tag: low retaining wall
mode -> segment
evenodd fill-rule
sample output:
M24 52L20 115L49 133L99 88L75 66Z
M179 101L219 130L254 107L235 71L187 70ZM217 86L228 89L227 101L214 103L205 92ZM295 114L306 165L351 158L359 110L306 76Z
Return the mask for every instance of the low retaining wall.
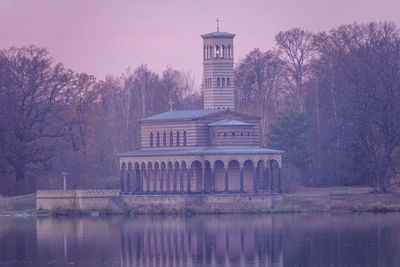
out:
M37 209L54 210L59 208L66 209L82 209L86 210L95 209L99 210L106 209L116 211L120 211L132 209L139 213L176 213L185 212L189 210L195 212L258 212L267 211L274 207L274 202L282 199L282 194L208 194L156 195L120 195L118 190L43 190L37 192L36 205Z

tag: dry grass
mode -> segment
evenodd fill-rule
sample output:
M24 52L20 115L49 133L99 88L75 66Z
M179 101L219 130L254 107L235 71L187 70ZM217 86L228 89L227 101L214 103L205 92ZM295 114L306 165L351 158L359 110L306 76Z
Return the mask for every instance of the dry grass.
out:
M8 211L12 209L12 205L11 200L9 197L4 197L0 196L0 211Z

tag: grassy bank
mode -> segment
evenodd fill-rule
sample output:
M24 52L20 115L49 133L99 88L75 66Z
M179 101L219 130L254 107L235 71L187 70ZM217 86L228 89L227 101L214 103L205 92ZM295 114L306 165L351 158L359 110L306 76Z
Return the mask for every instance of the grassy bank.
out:
M10 214L31 213L35 213L36 211L35 194L31 194L27 195L24 195L12 197L6 197L0 196L0 215L5 214Z

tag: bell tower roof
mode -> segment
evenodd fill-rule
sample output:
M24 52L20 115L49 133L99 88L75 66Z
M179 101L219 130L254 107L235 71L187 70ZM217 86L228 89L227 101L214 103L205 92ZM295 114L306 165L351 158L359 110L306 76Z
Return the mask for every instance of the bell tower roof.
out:
M221 32L217 31L218 32L213 32L201 35L201 37L205 39L212 38L232 38L236 35L234 34L233 34L225 32Z

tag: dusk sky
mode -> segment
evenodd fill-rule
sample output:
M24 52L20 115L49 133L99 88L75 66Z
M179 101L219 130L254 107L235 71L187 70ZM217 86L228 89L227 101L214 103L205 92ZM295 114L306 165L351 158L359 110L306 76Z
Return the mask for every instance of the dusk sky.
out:
M160 74L168 65L179 70L191 70L198 85L202 76L202 42L200 34L216 31L216 18L220 17L220 30L238 34L235 38L235 58L236 62L254 48L265 50L274 48L274 37L278 32L297 27L313 31L328 30L339 25L356 22L383 21L391 21L400 27L400 0L287 0L227 1L223 0L181 1L174 0L160 1L119 1L99 0L95 1L73 0L64 1L46 0L2 0L0 4L0 48L19 47L34 44L48 49L53 57L75 71L92 74L102 80L106 74L119 75L129 67L134 68L141 64L147 64L149 68Z

